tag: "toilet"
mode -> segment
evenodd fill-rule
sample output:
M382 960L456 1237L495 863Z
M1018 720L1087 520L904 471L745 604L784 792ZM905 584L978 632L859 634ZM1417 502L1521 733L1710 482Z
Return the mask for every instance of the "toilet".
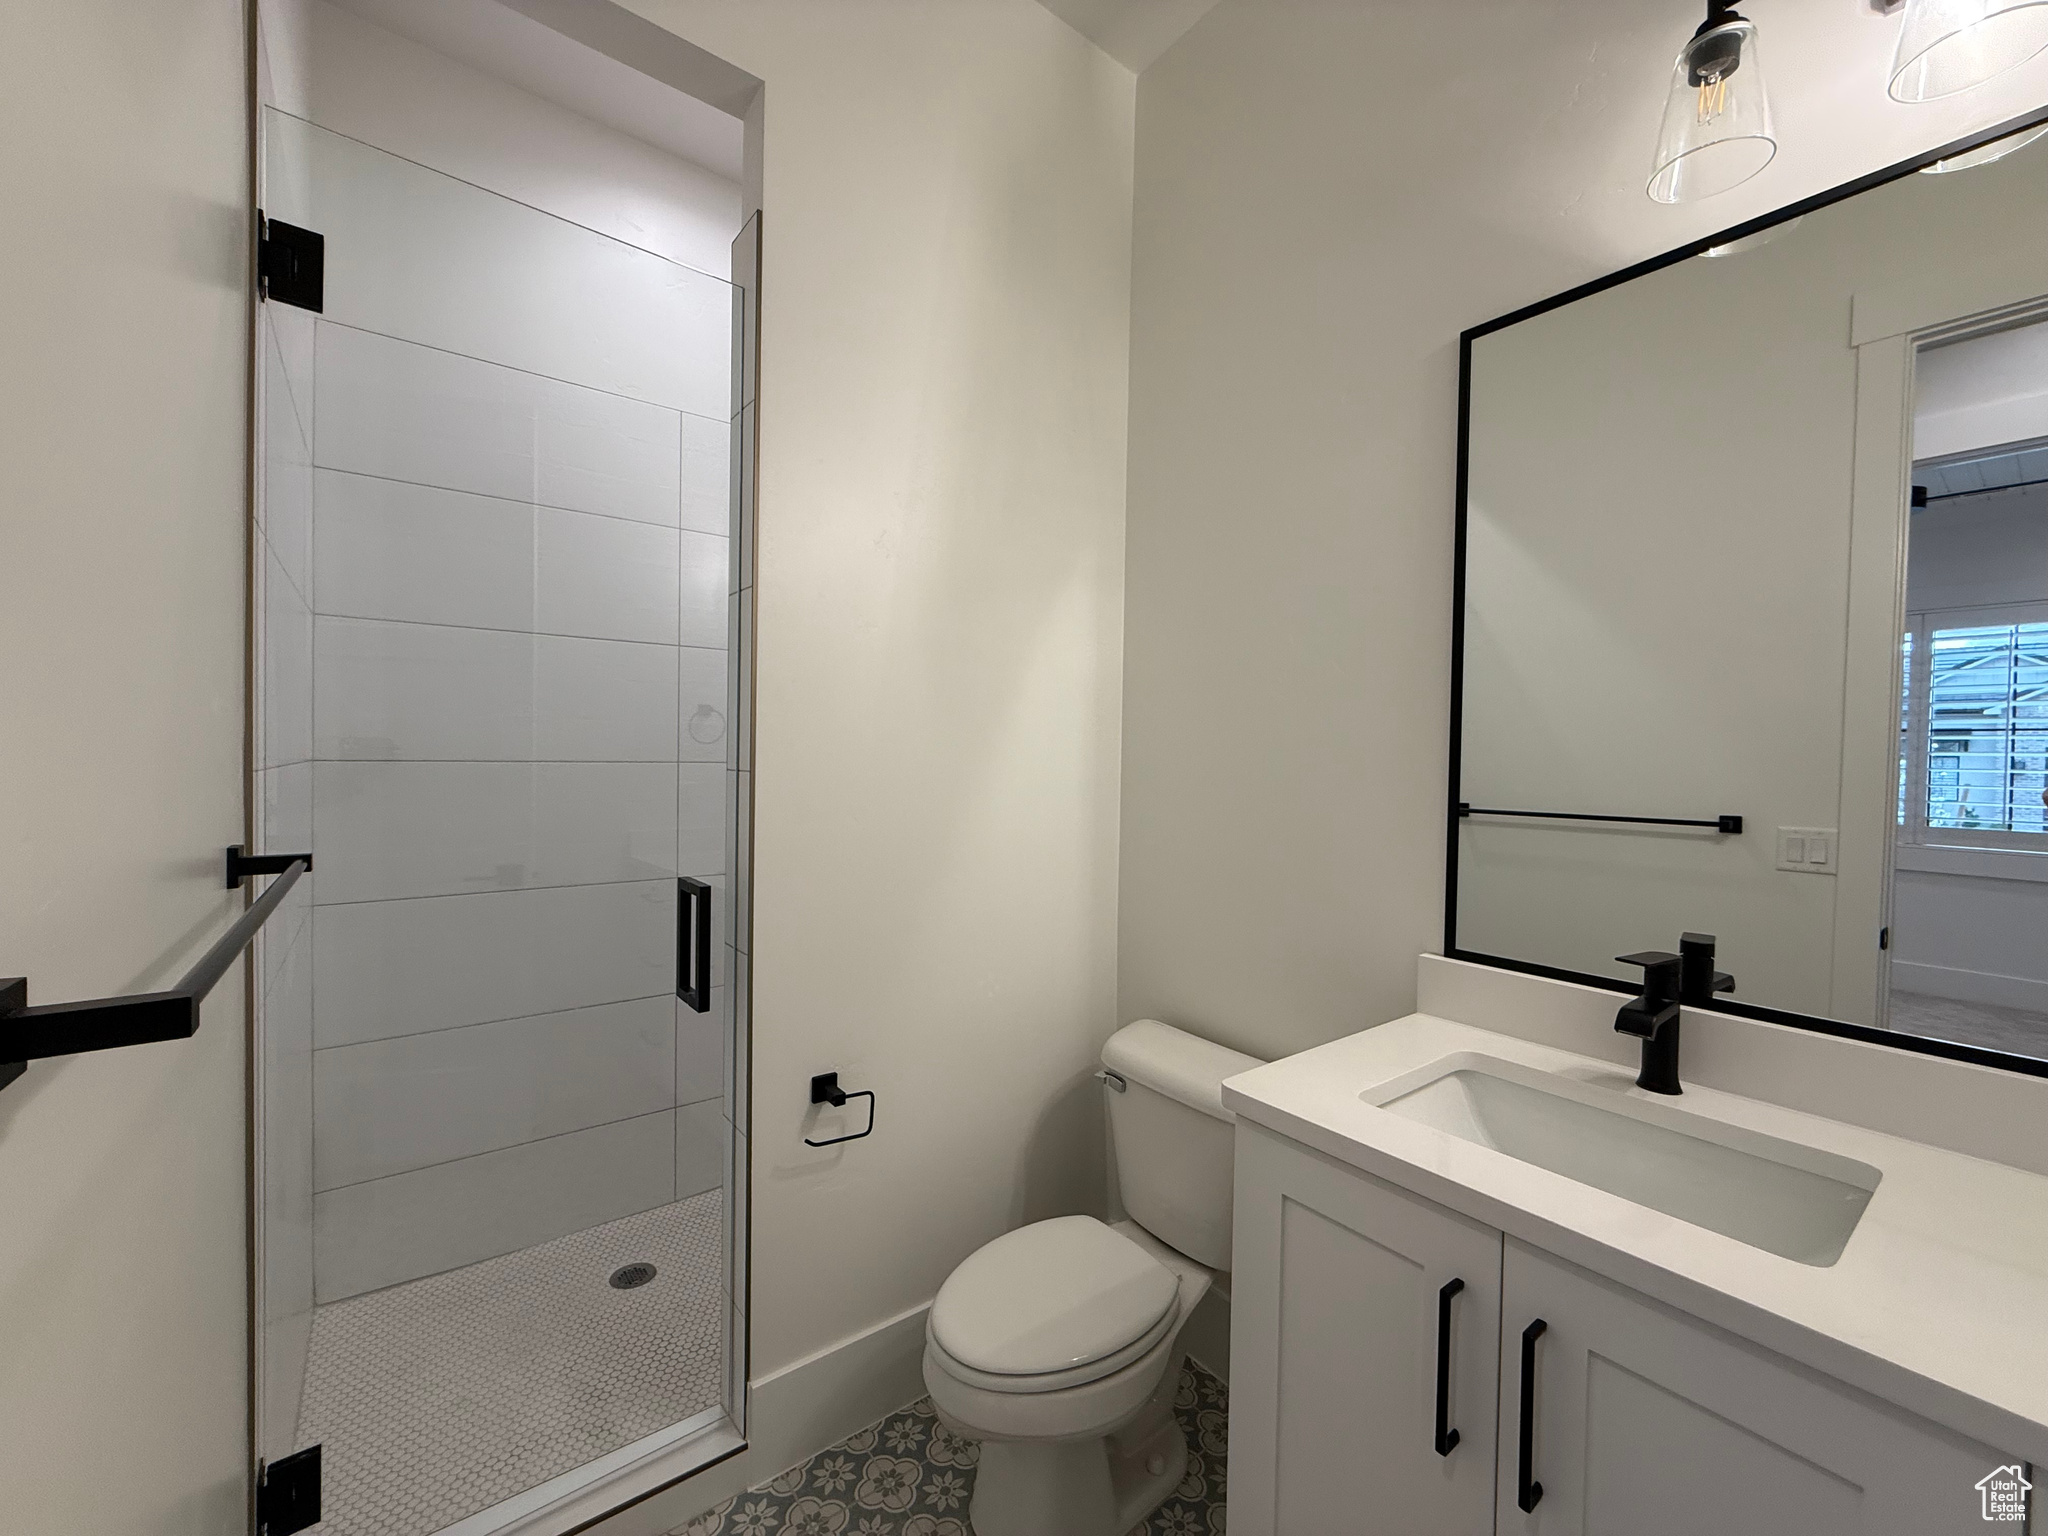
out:
M975 1536L1122 1536L1166 1499L1185 1475L1188 1450L1173 1415L1183 1325L1230 1258L1234 1116L1222 1104L1221 1083L1261 1062L1153 1020L1139 1020L1112 1035L1101 1057L1118 1181L1128 1218L1109 1225L1090 1216L1062 1216L1008 1232L967 1257L941 1286L929 1314L922 1372L937 1415L948 1427L982 1445L970 1515Z

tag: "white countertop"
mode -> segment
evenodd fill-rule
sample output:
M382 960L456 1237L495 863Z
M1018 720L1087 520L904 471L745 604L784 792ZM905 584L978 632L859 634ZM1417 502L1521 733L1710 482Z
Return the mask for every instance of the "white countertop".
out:
M2048 1177L1690 1083L1677 1101L1635 1089L1633 1069L1449 1020L1418 1013L1258 1068L1226 1081L1223 1101L1239 1116L2007 1453L2048 1465ZM1780 1257L1373 1106L1360 1097L1381 1084L1461 1050L1477 1052L1872 1164L1883 1177L1837 1263L1821 1268Z

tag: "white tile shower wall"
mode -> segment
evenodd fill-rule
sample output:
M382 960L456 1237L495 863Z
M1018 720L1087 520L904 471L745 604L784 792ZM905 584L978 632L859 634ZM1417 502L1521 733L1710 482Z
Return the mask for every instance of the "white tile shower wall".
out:
M674 1105L676 1034L673 996L663 996L401 1037L319 1051L313 1088L323 1110L314 1147L315 1188L322 1191L670 1108Z
M320 850L321 902L338 903L522 888L643 881L676 875L676 768L675 764L512 762L320 762L315 768L315 844Z
M317 755L324 760L484 760L533 758L558 761L673 762L678 754L679 657L722 668L722 653L664 646L447 626L323 617L316 622L315 742Z
M326 235L327 316L332 320L462 354L715 418L728 414L730 298L727 283L332 132L273 113L272 131L300 138L310 171L305 219ZM601 478L610 471L594 460L589 465Z
M405 482L464 491L673 527L679 518L680 414L677 410L329 321L320 323L317 358L319 464Z
M325 1302L490 1258L672 1201L676 1111L666 1110L319 1193L314 1197L316 1298Z
M281 726L306 737L321 878L312 944L317 1293L325 1301L471 1262L672 1200L714 1186L722 1174L724 963L712 1015L679 1010L674 999L677 873L725 882L721 816L726 745L728 292L725 285L302 125L283 127L313 167L304 201L329 241L328 310L300 348L310 360L310 718Z
M317 610L324 615L553 633L567 636L721 648L724 644L726 539L443 488L433 488L322 468L315 478Z
M719 1100L711 1099L678 1108L675 1112L675 1163L676 1197L680 1199L718 1188L725 1177L730 1142L729 1125Z
M319 909L314 982L319 1000L317 1044L329 1047L673 992L677 894L673 882L661 880L324 906Z

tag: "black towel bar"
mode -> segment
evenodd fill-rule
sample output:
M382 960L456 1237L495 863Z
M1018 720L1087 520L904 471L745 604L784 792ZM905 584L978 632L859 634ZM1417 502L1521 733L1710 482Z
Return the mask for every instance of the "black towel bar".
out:
M1473 816L1493 816L1595 822L1709 828L1723 834L1738 835L1744 831L1744 818L1740 815L1724 814L1711 819L1696 819L1540 811L1475 807L1467 803L1459 803L1458 813L1461 818Z
M310 855L289 855L242 861L244 873L263 872L249 866L283 860L279 876L168 992L28 1006L26 977L0 979L0 1089L20 1076L29 1060L191 1037L198 1027L201 1003L310 865ZM229 850L229 869L232 874L239 848Z

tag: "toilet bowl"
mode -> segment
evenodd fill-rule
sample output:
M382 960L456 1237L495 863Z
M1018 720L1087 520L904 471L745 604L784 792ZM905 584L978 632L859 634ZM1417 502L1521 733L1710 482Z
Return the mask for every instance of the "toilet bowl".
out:
M1221 1102L1221 1081L1260 1062L1148 1019L1119 1030L1102 1053L1113 1143L1126 1218L1111 1225L1088 1216L1061 1216L1006 1233L964 1260L939 1290L928 1319L922 1372L939 1419L982 1446L970 1516L976 1536L1121 1536L1163 1502L1186 1474L1187 1448L1173 1415L1183 1326L1229 1258L1232 1118Z

